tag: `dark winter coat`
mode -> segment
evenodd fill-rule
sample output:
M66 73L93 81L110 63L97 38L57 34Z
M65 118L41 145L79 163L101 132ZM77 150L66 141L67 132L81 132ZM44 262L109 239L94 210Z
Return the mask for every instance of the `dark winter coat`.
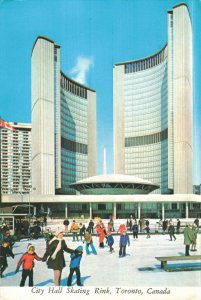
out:
M52 259L51 257L55 250L59 242L59 240L54 240L48 247L44 255L42 260L45 261L48 257L47 265L49 269L60 270L61 270L66 266L64 258L64 251L70 253L74 253L75 251L67 247L67 246L64 240L62 240L61 244L61 248L57 254L55 259Z
M92 221L90 221L88 226L89 228L93 228L94 226L94 222Z
M86 228L84 224L81 228L80 226L80 235L84 236L86 231Z
M14 255L12 251L9 247L10 246L4 247L1 245L0 246L0 265L5 264L7 267L7 256L12 256L10 257L14 258Z
M130 245L130 240L128 234L124 235L121 235L120 238L120 246L126 246L127 244Z
M134 233L138 233L138 225L136 224L135 223L132 227L133 234Z
M163 230L164 231L166 231L168 224L166 220L164 220L162 224Z
M180 219L177 223L177 230L181 229L180 228L180 223L181 225Z
M107 241L108 246L112 246L114 243L114 239L112 235L109 235Z
M174 234L175 232L175 230L174 225L170 225L168 229L169 234Z
M4 257L11 256L13 259L14 257L14 255L12 251L9 246L9 245L6 247L2 247L4 246L0 245L0 257Z

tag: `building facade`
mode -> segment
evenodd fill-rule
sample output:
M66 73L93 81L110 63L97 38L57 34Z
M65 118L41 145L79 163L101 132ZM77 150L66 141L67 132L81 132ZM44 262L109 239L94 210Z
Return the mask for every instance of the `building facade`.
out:
M9 124L16 129L14 130L10 130L6 128L1 128L1 194L25 194L30 193L31 185L31 136L31 124L25 123L19 123L15 122Z
M53 41L43 37L38 37L33 48L32 57L32 123L33 127L32 134L32 171L34 192L43 195L64 194L75 194L75 190L69 187L69 184L88 176L96 175L96 92L89 88L74 81L65 75L60 69L60 46L56 45Z
M113 73L114 81L114 172L138 176L161 186L155 193L170 194L192 194L192 32L190 16L187 6L183 4L176 6L172 10L168 12L168 43L158 52L146 58L122 63L115 64Z

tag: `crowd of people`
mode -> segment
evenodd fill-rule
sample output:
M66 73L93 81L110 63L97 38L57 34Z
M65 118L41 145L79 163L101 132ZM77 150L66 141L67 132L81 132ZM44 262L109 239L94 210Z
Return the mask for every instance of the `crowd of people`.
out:
M129 231L134 240L138 238L138 233L144 231L147 235L147 239L151 237L150 233L149 220L140 219L137 223L136 218L130 217L126 222L121 224L115 230L113 217L109 221L106 226L102 219L90 220L88 224L79 223L74 220L70 223L66 218L63 222L63 228L57 228L56 232L53 233L49 227L42 233L46 241L46 248L43 256L39 257L36 252L34 247L30 242L28 245L27 250L21 257L16 268L16 274L22 265L22 276L19 286L24 286L28 277L28 286L34 286L33 276L34 260L45 262L47 262L47 267L53 270L54 284L56 286L60 286L62 271L65 266L64 252L69 253L71 258L69 275L67 281L67 286L71 286L73 274L76 273L77 283L78 286L82 287L80 265L84 249L84 245L87 256L91 254L98 255L93 242L93 238L98 238L99 248L102 249L107 245L111 254L114 252L114 233L119 235L119 257L126 257L126 247L130 245ZM4 223L0 228L0 277L4 276L4 272L8 265L7 257L11 257L14 258L13 249L12 249L15 242L14 238L11 235L8 226ZM197 237L199 230L199 221L197 217L192 225L186 224L183 233L184 237L185 253L186 256L190 255L188 251L197 251ZM180 234L181 221L177 218L176 231L174 222L170 219L169 221L160 219L163 233L168 233L171 241L176 239L175 233ZM64 234L67 234L72 233L72 241L79 241L83 244L73 249L68 247L64 238ZM35 227L39 226L37 223Z

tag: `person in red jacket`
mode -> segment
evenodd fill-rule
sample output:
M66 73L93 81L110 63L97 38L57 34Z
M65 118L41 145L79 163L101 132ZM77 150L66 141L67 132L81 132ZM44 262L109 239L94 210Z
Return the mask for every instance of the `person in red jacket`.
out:
M20 287L23 287L25 284L26 278L29 277L29 286L33 286L33 277L34 259L35 259L39 261L43 260L35 253L35 248L32 244L28 244L27 252L23 254L19 261L17 265L16 272L16 273L18 272L21 265L22 265L23 269L22 274L22 278L20 283Z
M99 222L96 226L97 235L99 236L99 248L104 248L104 239L106 236L106 232L105 227L102 221L99 221Z

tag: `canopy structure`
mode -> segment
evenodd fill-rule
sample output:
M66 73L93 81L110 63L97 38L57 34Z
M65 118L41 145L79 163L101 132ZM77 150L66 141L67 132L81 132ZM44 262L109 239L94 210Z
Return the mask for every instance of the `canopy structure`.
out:
M148 194L156 189L160 186L149 181L135 176L118 174L108 174L106 175L102 175L90 177L81 180L71 184L70 186L78 191L82 194L93 195L119 195L140 194Z

